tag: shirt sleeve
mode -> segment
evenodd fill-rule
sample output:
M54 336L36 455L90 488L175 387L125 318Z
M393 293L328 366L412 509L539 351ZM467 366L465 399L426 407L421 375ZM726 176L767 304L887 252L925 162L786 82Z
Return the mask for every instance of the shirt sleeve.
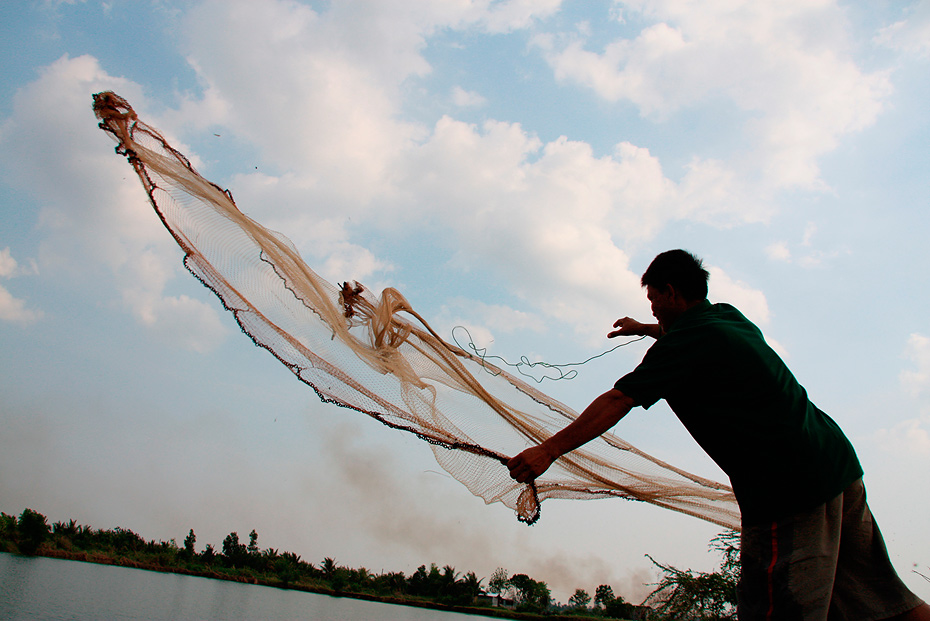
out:
M682 338L677 334L667 334L659 339L646 353L641 363L631 372L617 380L614 387L632 399L635 405L647 409L661 399L668 399L687 386L694 380L694 365L689 363L689 352L691 348L685 346L690 339Z
M614 388L631 398L636 406L640 406L647 409L662 398L662 385L661 378L657 376L648 363L649 352L645 358L634 370L622 377L615 383Z

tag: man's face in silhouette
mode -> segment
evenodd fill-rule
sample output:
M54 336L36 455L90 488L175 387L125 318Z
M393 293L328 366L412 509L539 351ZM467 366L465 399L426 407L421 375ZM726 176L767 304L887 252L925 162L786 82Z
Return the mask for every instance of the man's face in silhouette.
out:
M648 285L646 295L651 304L652 313L664 331L668 331L672 325L684 311L688 309L688 304L674 288L670 285L666 285L665 288Z

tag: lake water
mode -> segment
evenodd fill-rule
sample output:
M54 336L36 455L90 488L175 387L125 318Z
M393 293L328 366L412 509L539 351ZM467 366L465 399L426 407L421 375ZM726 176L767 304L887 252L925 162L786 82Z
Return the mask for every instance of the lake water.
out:
M123 619L302 619L326 621L476 621L485 617L373 602L218 580L57 559L26 557L0 553L0 619Z

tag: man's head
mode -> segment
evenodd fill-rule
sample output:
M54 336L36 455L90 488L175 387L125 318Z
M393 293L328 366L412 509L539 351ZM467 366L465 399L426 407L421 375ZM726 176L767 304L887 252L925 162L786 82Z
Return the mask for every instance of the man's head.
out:
M707 297L709 273L703 266L702 261L689 252L682 250L671 250L660 254L654 259L641 278L641 285L647 289L647 297L651 303L653 314L666 332L681 314Z

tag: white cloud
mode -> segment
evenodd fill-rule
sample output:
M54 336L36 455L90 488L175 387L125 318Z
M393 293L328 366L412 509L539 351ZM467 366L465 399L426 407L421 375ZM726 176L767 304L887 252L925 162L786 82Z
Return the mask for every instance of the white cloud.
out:
M815 250L798 259L798 263L803 267L808 268L816 268L822 266L824 263L836 258L843 254L843 251L837 250L827 251Z
M229 333L226 325L211 305L201 300L184 295L178 296L152 296L147 299L143 297L138 301L133 303L134 311L146 314L152 318L151 326L154 332L166 341L198 353L206 353L214 350L223 342Z
M909 419L901 422L888 429L880 429L875 436L880 447L885 451L899 458L907 456L922 457L930 457L930 431L928 431L929 419Z
M738 308L749 319L759 325L767 325L771 319L766 299L763 293L742 282L734 280L721 269L716 267L709 267L710 276L709 285L709 297L716 302L726 302Z
M540 332L544 330L545 324L541 318L531 313L500 304L488 304L478 300L463 298L455 298L448 301L443 310L443 314L453 319L445 321L453 326L462 325L472 331L478 329L484 330L486 334L490 335L492 330L501 333L512 333L517 331L526 330L533 332ZM486 346L494 337L490 337L482 343Z
M421 75L430 69L420 54L425 35L440 26L516 27L527 19L550 12L557 3L476 4L467 10L452 10L427 3L403 6L360 2L361 14L341 3L322 15L294 2L205 2L188 16L189 58L207 85L203 100L183 99L178 110L162 116L168 127L145 115L146 101L137 85L108 75L92 57L62 58L18 94L14 115L3 124L3 150L19 185L35 188L43 203L39 226L46 235L39 258L53 270L80 271L103 265L114 272L126 306L140 322L155 329L183 313L202 327L191 334L220 335L213 311L164 292L177 270L178 253L162 230L126 164L114 156L106 137L93 125L88 94L112 88L129 99L144 118L170 135L171 123L202 129L218 123L261 149L262 157L284 173L277 177L255 174L238 177L235 189L241 203L265 223L294 237L300 247L313 249L315 263L325 277L361 279L390 271L391 265L348 240L345 224L354 216L373 228L396 217L388 211L368 211L371 199L404 206L393 198L407 190L398 180L425 149L416 144L428 135L428 130L398 120L400 83L409 75ZM478 182L478 193L507 192L506 183L522 184L524 158L539 145L517 126L494 124L480 140L482 154L467 182ZM459 170L433 170L446 182L461 176ZM200 351L220 337L188 343ZM548 244L564 249L566 243L549 235ZM541 223L541 227L558 233L556 223ZM197 156L175 142L195 163ZM604 235L607 251L618 252ZM429 139L434 146L442 131Z
M791 261L791 253L786 243L784 242L776 242L766 247L765 252L768 257L773 260L787 262Z
M319 269L320 275L331 282L343 282L349 280L361 282L368 282L371 275L388 272L392 269L390 264L377 258L371 251L354 244L342 242L331 245L326 259ZM384 288L378 283L371 283L374 290Z
M769 259L789 263L794 263L804 268L811 269L818 268L838 257L849 253L849 249L838 249L824 250L814 247L813 239L818 227L815 223L809 222L805 227L796 252L792 252L787 242L781 241L771 244L765 248L765 252Z
M609 157L594 158L589 145L562 138L544 145L514 124L488 122L482 129L446 118L438 123L430 140L411 152L399 184L413 193L419 212L439 220L442 229L456 233L459 264L491 267L510 283L512 291L546 314L574 325L585 334L602 339L605 325L613 321L616 307L644 307L637 276L630 271L628 255L615 244L612 231L618 240L651 236L670 211L669 193L675 191L647 153L631 146L621 148L620 160Z
M927 58L930 54L930 0L922 0L905 9L907 14L906 18L886 27L881 29L875 39L877 43L899 51L915 55L920 58Z
M113 154L113 143L96 125L91 108L91 93L112 89L127 97L144 116L146 101L137 85L108 75L94 58L87 56L72 58L64 56L44 69L39 78L16 93L12 115L3 122L0 138L0 158L6 170L8 183L28 190L42 206L39 216L39 230L45 235L39 250L44 275L63 275L77 280L89 278L102 266L113 275L113 291L121 291L127 307L142 324L183 339L185 346L201 351L219 342L218 317L214 309L176 297L163 295L167 283L180 269L180 253L152 210L138 180L125 160ZM189 322L184 330L178 327L185 321Z
M865 74L851 61L842 12L832 1L760 3L749 0L713 4L666 0L657 2L623 2L626 9L654 22L632 39L618 39L606 45L600 53L585 49L586 41L575 33L563 40L547 35L535 39L559 80L579 82L609 101L631 100L645 116L661 120L683 108L693 106L712 97L725 97L741 111L745 131L752 141L749 157L742 156L742 166L751 165L769 187L820 187L817 157L834 149L840 136L861 129L873 123L891 89L886 73Z
M31 323L42 317L42 311L27 309L25 300L16 298L4 287L0 284L0 320L25 324Z
M717 217L702 203L719 205L728 199L700 188L703 177L716 178L728 176L717 167L696 165L678 185L665 176L658 161L648 150L626 142L618 145L613 156L595 157L589 144L561 138L544 145L517 125L489 121L481 129L446 117L437 124L429 141L411 150L398 184L413 193L422 213L440 219L459 236L459 262L491 265L513 284L511 289L543 314L569 324L592 339L600 339L620 308L626 314L647 314L637 275L630 269L628 248L643 244L671 221L701 215L709 219ZM769 317L763 294L729 281L722 272L718 289L741 304L753 318L764 323ZM718 189L729 183L707 183Z
M720 268L714 267L709 267L710 276L709 285L709 299L715 302L723 302L731 304L740 310L747 318L758 326L765 327L769 325L771 318L767 302L764 293L743 282L734 280ZM785 360L791 359L790 353L781 343L766 335L765 339L769 346Z
M209 97L200 102L187 101L184 110L201 119L212 113L234 133L257 146L264 161L282 171L299 171L303 185L321 182L341 191L351 202L364 203L378 187L391 157L420 131L416 127L398 120L398 85L406 76L428 73L429 67L418 53L423 44L422 26L402 15L393 15L379 3L335 3L329 13L320 14L295 2L207 1L190 12L185 21L189 59L208 87ZM199 104L208 111L196 113Z
M680 104L667 101L667 94L662 92L661 85L649 80L646 74L648 65L658 59L684 49L686 45L681 32L663 23L645 28L634 42L624 39L609 44L601 55L584 49L584 40L574 39L557 50L555 38L544 35L535 38L535 43L543 49L557 79L578 81L609 101L629 99L639 106L645 115L663 116ZM675 78L681 77L677 71Z
M348 220L363 228L416 226L458 235L454 247L459 265L478 264L495 269L534 310L571 325L592 339L600 339L620 308L630 315L646 311L637 277L629 267L630 252L675 219L686 219L725 224L765 219L768 209L724 161L694 158L677 184L665 176L658 159L644 148L622 141L611 156L596 157L588 144L563 138L544 144L517 124L489 121L481 129L444 117L431 130L399 121L400 84L406 77L430 71L421 53L426 37L437 27L477 24L504 5L466 11L416 4L403 9L375 4L351 20L351 3L334 5L328 13L317 13L302 4L267 2L207 2L191 12L187 25L191 61L208 87L202 101L184 100L179 110L195 119L193 126L206 127L208 112L234 133L254 143L281 174L277 176L256 173L237 177L233 186L242 205L264 223L291 236L300 248L308 248L324 277L363 280L391 270L390 264L349 240ZM136 283L125 287L138 301L129 305L142 322L170 305L168 297L156 304L172 274L170 256L156 251L167 272L143 268L140 251L159 245L148 221L143 225L135 207L115 213L91 210L92 219L52 204L42 216L47 230L84 230L79 240L118 223L136 235L106 235L104 243L92 249ZM666 62L683 45L697 45L701 31L680 31L666 24L644 32L646 43L619 42L637 53L653 49L653 62ZM768 320L764 298L728 283L748 315ZM658 106L678 107L667 84L655 83ZM89 58L80 65L100 82L112 81ZM127 184L124 191L123 206L140 201L139 192ZM545 15L545 6L525 4L523 15ZM47 245L47 255L77 253L66 247ZM116 160L98 168L124 176ZM713 40L715 25L698 19Z
M431 129L399 121L402 80L431 70L421 54L427 36L438 28L491 27L488 15L506 10L518 26L553 11L559 3L476 3L456 7L432 3L380 4L334 4L327 13L317 13L299 4L270 2L207 2L192 13L187 27L191 61L209 88L202 106L214 111L233 132L253 142L281 173L278 177L255 174L238 177L233 187L242 206L261 205L260 221L285 233L312 255L327 277L340 279L353 269L355 280L391 269L387 262L349 242L349 219L355 232L366 227L383 234L396 227L422 231L425 236L454 236L455 265L479 264L497 270L532 307L600 340L620 307L631 314L646 311L636 275L629 268L629 247L654 237L670 220L689 219L721 224L764 220L769 209L723 161L695 158L678 184L666 177L657 158L646 149L623 141L611 156L596 157L588 144L563 138L544 144L517 124L491 121L479 128L445 117ZM458 103L475 103L474 95L461 90ZM196 102L186 101L183 110L196 109Z
M817 227L815 223L809 222L806 226L803 234L802 245L807 247L811 246L813 237L817 231Z
M461 86L457 86L453 88L452 96L452 100L455 105L459 107L480 107L487 103L487 99L476 92L464 90Z
M140 250L130 263L121 270L120 274L123 285L122 298L125 306L141 324L147 326L164 340L186 349L200 353L211 351L221 344L229 332L217 312L210 303L183 295L177 296L165 295L165 288L178 272L177 267L179 253L159 253L149 248Z
M391 159L411 142L425 137L424 128L399 119L402 82L412 76L423 76L432 70L422 54L428 36L440 28L482 27L498 33L528 26L535 19L555 12L560 0L515 0L493 3L486 0L457 3L438 3L422 0L394 4L364 0L334 3L323 13L297 3L271 0L210 0L198 6L187 17L186 30L189 59L207 86L207 96L202 101L186 100L183 111L204 124L212 120L228 124L232 131L258 146L264 159L280 170L299 171L303 183L324 183L348 204L364 204L382 187ZM455 100L476 106L479 95L457 91Z
M53 263L56 268L67 269L95 262L117 267L126 262L134 245L150 241L155 237L150 220L154 218L147 207L144 193L128 166L113 154L112 142L97 128L91 109L91 94L108 88L120 91L143 103L138 87L120 79L108 76L93 57L71 58L64 56L44 69L38 79L16 93L13 115L4 121L0 138L0 157L6 169L8 182L32 192L42 206L38 225L48 235L42 249L42 261Z
M930 395L930 338L918 333L912 333L908 339L904 354L905 358L914 365L911 369L903 370L899 375L899 380L905 391L917 400L916 405L920 413L918 417L902 420L890 427L879 429L875 434L875 440L883 450L899 458L912 457L922 460L930 457L930 403L925 398Z
M532 314L502 305L494 304L488 304L472 301L468 303L485 322L503 332L512 332L518 330L528 330L540 333L544 328L544 323L540 318Z
M544 18L553 14L558 10L561 4L561 0L510 0L493 3L486 0L475 3L482 7L484 14L480 19L490 33L502 33L529 27L534 19Z
M15 297L4 287L0 284L0 320L24 324L31 323L41 318L44 314L39 310L34 310L26 307L26 301ZM0 250L0 278L11 278L18 275L22 272L18 265L17 261L13 258L9 247Z
M930 391L930 338L918 333L913 333L909 337L904 356L915 365L915 369L902 371L900 375L900 381L909 392L915 396Z
M17 269L17 261L13 258L9 247L0 250L0 277L9 278L13 276Z
M707 199L710 193L699 188L702 177L727 176L712 166L695 166L678 185L665 176L658 161L648 150L626 142L618 145L613 156L595 157L589 144L560 138L544 145L517 125L492 121L480 128L448 118L440 119L428 141L405 152L398 165L397 184L411 195L409 222L425 217L436 220L440 227L457 235L457 264L490 266L511 283L511 289L543 314L573 326L588 338L600 340L620 308L624 314L648 314L637 275L630 269L628 247L640 245L672 221L701 214L710 220L717 217L701 203L721 204L726 198ZM767 322L768 310L763 296L722 277L719 289L736 298L757 321ZM718 190L726 184L712 183Z
M686 167L686 173L679 184L678 217L723 226L766 221L772 211L772 205L742 181L735 171L721 161L694 157Z
M495 341L495 334L499 333L503 334L524 331L539 333L545 330L545 323L542 318L531 313L500 304L488 304L478 300L463 298L454 298L447 301L433 323L441 335L451 335L460 346L473 352L472 346L479 348L490 348Z

